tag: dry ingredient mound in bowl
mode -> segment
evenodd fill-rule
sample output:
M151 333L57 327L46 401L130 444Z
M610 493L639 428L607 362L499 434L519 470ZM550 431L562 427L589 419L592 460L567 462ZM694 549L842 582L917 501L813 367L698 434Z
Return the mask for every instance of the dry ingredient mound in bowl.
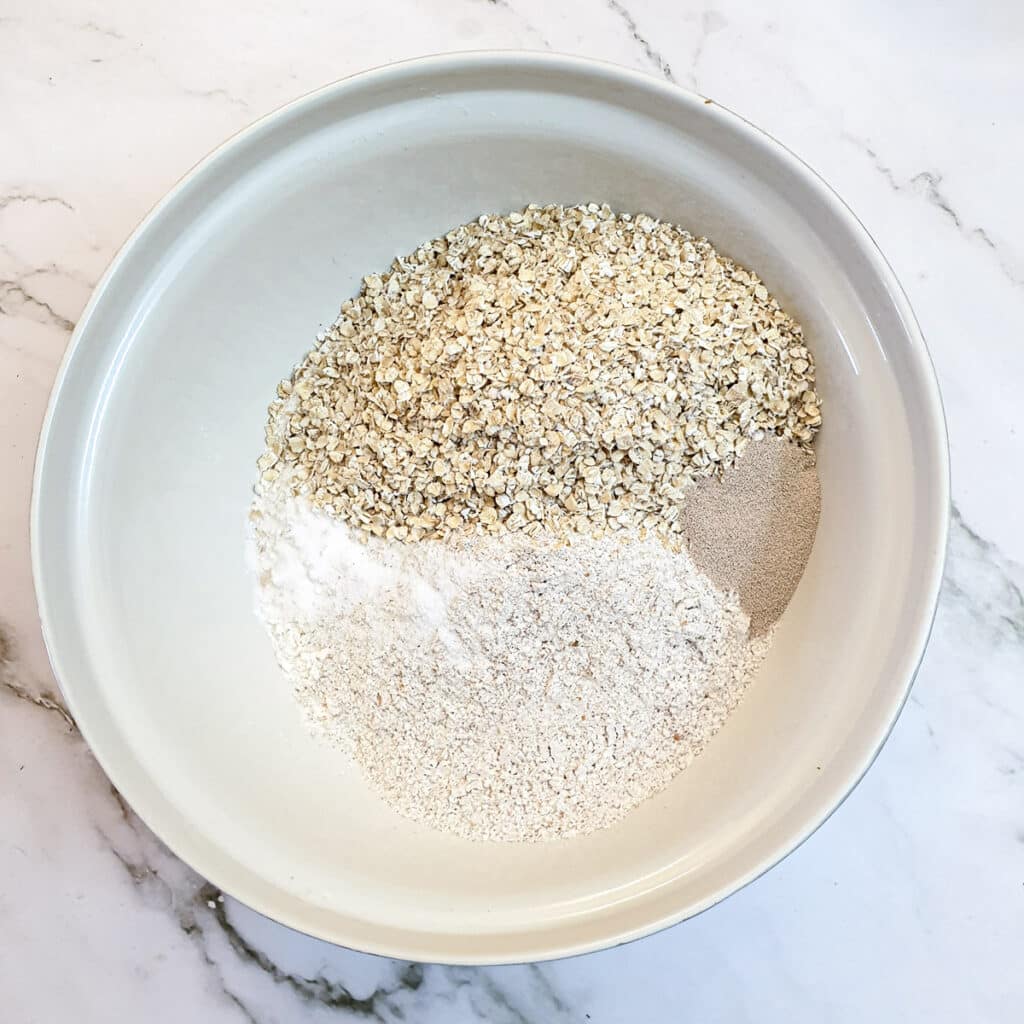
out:
M606 827L662 788L700 752L741 697L769 647L771 622L781 613L807 558L818 511L783 502L794 467L814 469L810 446L821 421L812 358L795 324L755 275L718 254L707 241L643 215L634 217L593 206L539 207L463 225L368 278L271 404L249 534L259 582L258 605L285 673L314 731L341 746L385 799L404 815L470 838L519 841L564 837ZM730 562L728 533L786 545L791 520L805 523L797 554L770 553L766 570L758 574L756 552ZM777 511L781 529L757 533L742 519ZM728 518L715 515L717 477L734 497ZM794 456L768 459L780 472L758 475L773 444Z

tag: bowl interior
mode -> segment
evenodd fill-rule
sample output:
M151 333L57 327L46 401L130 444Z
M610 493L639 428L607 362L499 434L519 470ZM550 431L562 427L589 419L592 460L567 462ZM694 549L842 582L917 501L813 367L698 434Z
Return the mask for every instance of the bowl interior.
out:
M389 69L321 92L260 123L213 156L158 209L116 262L79 329L43 440L36 495L35 548L44 626L57 674L78 719L113 781L170 846L227 891L294 926L358 948L461 962L531 959L608 944L702 909L770 865L813 829L860 777L898 712L928 632L944 541L945 467L941 419L925 354L899 294L866 237L832 195L780 148L730 114L636 75L576 62L504 57L451 59ZM266 412L275 388L366 273L481 211L507 211L527 203L592 201L675 221L755 270L806 328L826 406L818 447L824 509L813 556L763 672L708 751L667 790L615 827L588 837L541 845L482 845L435 833L393 814L335 752L309 738L253 609L253 584L245 557L245 521Z

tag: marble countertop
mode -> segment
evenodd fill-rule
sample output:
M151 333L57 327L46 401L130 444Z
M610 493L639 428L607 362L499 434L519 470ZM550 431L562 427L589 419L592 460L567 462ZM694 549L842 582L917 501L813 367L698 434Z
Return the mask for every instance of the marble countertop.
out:
M1024 482L1024 438L1016 419L1024 409L1024 209L1018 185L1024 154L1024 9L956 0L938 11L909 4L730 0L476 0L147 4L126 0L6 0L0 16L0 651L0 1015L6 1022L200 1021L209 1024L368 1020L419 1024L593 1022L1016 1021L1024 1010ZM28 505L35 444L52 378L76 319L109 259L145 212L181 174L228 134L298 94L357 70L422 53L467 48L542 48L608 59L695 88L768 130L822 173L861 217L896 269L922 322L944 390L953 460L954 514L948 569L934 634L909 704L874 768L839 812L779 868L705 915L646 940L606 952L550 964L475 970L392 962L328 946L275 925L220 894L169 854L124 805L92 759L57 696L39 634L28 556Z

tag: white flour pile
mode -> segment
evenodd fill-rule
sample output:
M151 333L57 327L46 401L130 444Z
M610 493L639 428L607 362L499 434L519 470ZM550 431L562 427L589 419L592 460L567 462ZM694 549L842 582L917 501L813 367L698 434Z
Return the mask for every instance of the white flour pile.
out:
M293 495L284 481L260 484L252 515L252 549L259 577L259 606L301 706L315 728L347 749L382 794L401 814L477 840L539 840L588 832L608 825L668 784L718 730L762 660L768 641L748 639L748 619L734 599L717 591L682 552L672 553L656 540L578 537L570 544L541 536L467 536L461 543L426 541L406 546L357 539L350 527Z

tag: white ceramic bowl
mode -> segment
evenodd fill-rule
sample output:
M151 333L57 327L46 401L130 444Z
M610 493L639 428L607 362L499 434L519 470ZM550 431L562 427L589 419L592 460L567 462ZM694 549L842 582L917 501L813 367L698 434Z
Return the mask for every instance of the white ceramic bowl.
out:
M505 53L436 57L372 71L305 97L242 132L192 171L151 214L117 256L77 327L58 380L40 442L33 510L33 555L43 627L54 670L76 719L108 775L150 827L201 874L254 908L303 931L360 949L432 961L487 962L530 960L594 949L647 933L711 906L780 860L829 816L866 770L898 716L925 646L939 587L947 527L947 451L939 396L925 347L901 289L868 235L843 204L810 170L767 136L711 102L640 74L570 58ZM267 406L275 388L366 273L480 212L593 200L662 217L710 237L721 250L756 270L804 326L818 361L825 422L818 444L824 509L813 556L763 672L707 752L666 790L607 831L541 846L473 844L396 817L333 751L309 738L253 609L253 585L244 554L244 525Z

